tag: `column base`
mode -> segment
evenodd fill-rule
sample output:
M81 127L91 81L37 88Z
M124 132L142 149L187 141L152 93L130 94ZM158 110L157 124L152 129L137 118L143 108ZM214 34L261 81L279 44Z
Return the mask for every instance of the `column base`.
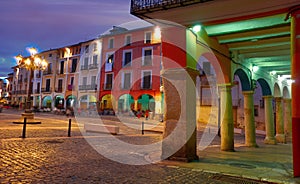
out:
M180 121L174 120L167 120L165 123L165 131L163 135L164 139L162 143L162 152L161 159L181 161L182 162L191 162L196 160L200 160L197 154L196 143L196 130L187 130L187 122ZM188 132L191 131L193 132Z
M286 133L286 142L292 142L292 134L290 133Z
M259 146L255 143L248 143L244 145L247 147L251 147L258 148Z
M277 144L277 142L275 138L271 138L267 137L264 139L264 143L266 144L275 145Z
M286 143L286 138L284 134L276 134L276 136L275 137L277 142L280 143Z

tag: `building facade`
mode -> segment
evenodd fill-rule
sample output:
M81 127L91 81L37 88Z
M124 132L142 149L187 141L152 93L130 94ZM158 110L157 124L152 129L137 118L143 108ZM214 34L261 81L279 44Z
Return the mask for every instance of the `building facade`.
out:
M162 114L163 112L162 108L163 100L161 90L161 79L160 75L161 67L161 51L160 30L153 26L131 30L121 27L114 26L108 33L101 36L102 42L102 62L99 98L100 102L100 109L103 110L112 109L118 113L125 114L132 113L140 111L144 112L148 111L152 112L153 116Z

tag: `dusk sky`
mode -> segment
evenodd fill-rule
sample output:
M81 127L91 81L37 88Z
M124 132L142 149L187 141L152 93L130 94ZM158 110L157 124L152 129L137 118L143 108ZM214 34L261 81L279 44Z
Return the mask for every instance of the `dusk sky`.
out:
M130 0L44 0L0 0L0 77L6 77L8 73L12 72L11 66L17 65L14 56L20 53L25 56L29 54L26 50L26 47L35 46L41 51L61 47L95 38L115 25L137 20L134 16L130 15L129 11L130 7Z

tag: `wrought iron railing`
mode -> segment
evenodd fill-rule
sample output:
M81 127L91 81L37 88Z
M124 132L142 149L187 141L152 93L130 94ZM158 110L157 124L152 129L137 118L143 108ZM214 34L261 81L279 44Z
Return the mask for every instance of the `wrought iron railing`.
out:
M208 1L212 1L210 0L131 0L131 13L134 14L136 13L143 12L146 10L148 11L146 12L153 10L153 11L162 9L179 7L198 3L202 3Z

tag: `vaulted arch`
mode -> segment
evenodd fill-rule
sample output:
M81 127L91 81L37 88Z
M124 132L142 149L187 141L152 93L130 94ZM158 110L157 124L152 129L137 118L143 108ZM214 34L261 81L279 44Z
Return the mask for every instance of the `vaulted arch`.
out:
M260 84L262 91L262 95L264 96L268 96L272 94L271 89L268 83L265 79L260 78L259 80L258 78L257 82Z
M244 70L240 69L237 69L234 74L235 76L236 74L239 78L241 82L242 91L250 91L251 89L251 84L249 78Z

